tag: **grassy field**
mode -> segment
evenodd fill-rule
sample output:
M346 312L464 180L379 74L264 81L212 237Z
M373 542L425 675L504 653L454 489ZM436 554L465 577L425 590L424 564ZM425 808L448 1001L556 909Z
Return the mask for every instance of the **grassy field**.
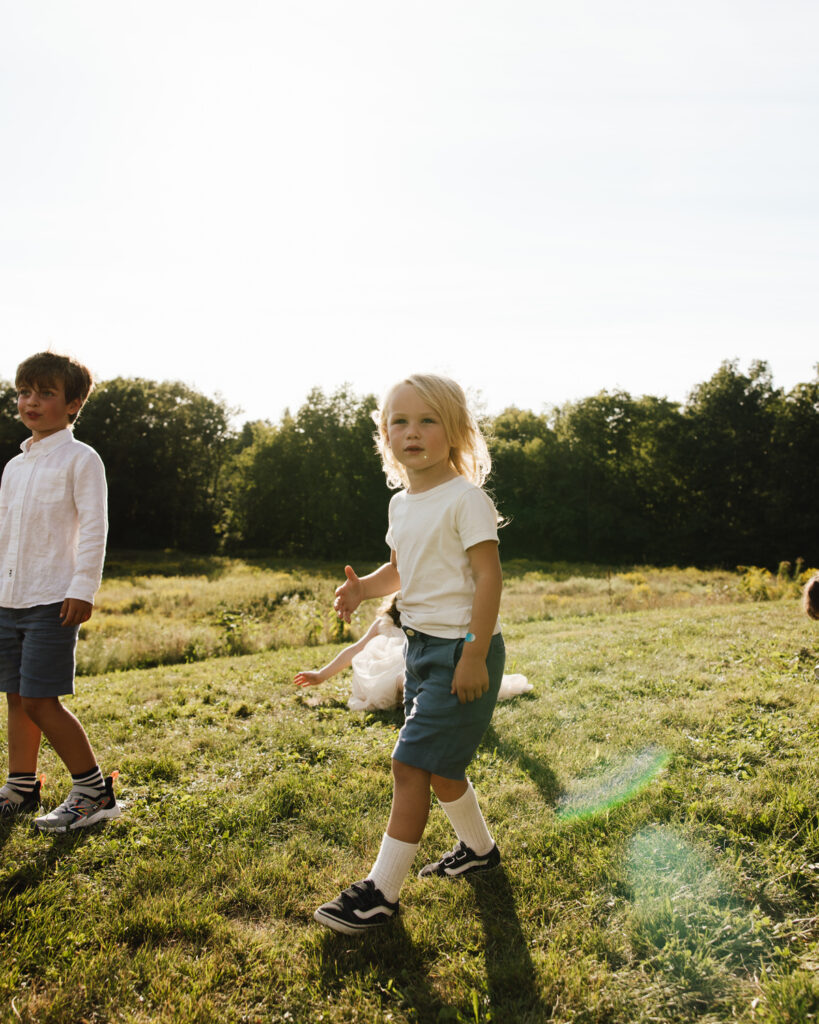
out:
M395 927L353 940L314 925L313 908L365 874L377 850L390 804L389 753L400 723L399 713L357 714L346 709L347 681L342 678L305 693L291 687L293 672L323 662L342 637L327 611L339 566L295 568L211 560L166 565L166 574L112 559L99 607L81 646L86 672L70 705L87 725L105 770L118 769L126 813L117 821L72 837L44 837L22 821L0 831L0 1020L32 1022L328 1022L494 1022L750 1022L792 1024L819 1019L819 681L819 633L800 612L789 580L723 573L638 569L615 573L571 567L508 565L504 617L510 667L533 681L534 693L500 706L470 773L503 854L502 868L471 883L408 879ZM417 863L453 845L444 815L434 808ZM47 748L43 751L46 807L63 797L67 775ZM200 648L181 641L199 628ZM163 628L177 640L149 642Z

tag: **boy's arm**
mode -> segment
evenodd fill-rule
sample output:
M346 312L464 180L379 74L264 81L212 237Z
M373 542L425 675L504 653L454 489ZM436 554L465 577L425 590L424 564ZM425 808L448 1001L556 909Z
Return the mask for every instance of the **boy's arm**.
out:
M64 620L64 625L85 621L90 617L95 595L100 586L107 533L107 491L104 468L101 459L93 452L86 457L77 461L74 468L73 490L78 526L75 569L61 612L71 616L71 622ZM85 617L76 618L78 614Z
M497 542L489 539L466 549L475 582L475 593L469 631L476 639L464 643L461 657L454 672L451 692L456 695L461 703L474 701L488 691L489 683L486 662L489 646L497 621L502 590L502 575Z
M372 573L359 578L350 565L345 566L346 581L335 590L334 608L339 618L349 623L352 615L362 601L370 598L387 596L400 589L400 578L398 573L396 552L392 550L389 562L382 565Z

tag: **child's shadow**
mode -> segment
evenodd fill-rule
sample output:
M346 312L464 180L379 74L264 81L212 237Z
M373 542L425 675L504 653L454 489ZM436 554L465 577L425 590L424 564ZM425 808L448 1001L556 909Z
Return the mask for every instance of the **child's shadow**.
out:
M414 943L400 917L378 933L351 937L331 932L323 936L320 961L322 986L325 991L342 999L345 986L364 989L374 986L381 994L382 1008L394 1000L396 1007L411 1008L416 1014L412 1019L425 1022L451 1019L447 1005L428 982L431 964L426 961L421 948Z
M0 898L7 898L38 886L60 860L71 853L90 838L88 828L65 834L52 834L52 843L20 867L0 879ZM8 840L11 829L5 823L0 835L0 847Z
M345 987L377 989L382 995L382 1005L394 1000L397 1007L412 1009L420 1023L455 1019L456 1011L428 981L438 952L433 948L428 951L414 942L399 918L378 933L352 937L330 933L322 938L320 961L323 990L342 999ZM536 974L515 907L513 892L502 866L488 873L469 878L484 935L484 956L488 990L493 1020L528 1024L548 1019L538 989ZM462 881L442 881L442 885L462 885Z
M530 777L540 791L543 798L548 804L555 804L561 794L561 788L556 776L548 764L532 756L515 739L505 739L496 732L494 725L490 724L482 740L481 748L494 749L503 757L517 762L520 766Z
M541 1021L548 1018L538 989L537 978L527 943L516 912L513 891L503 866L487 873L468 876L467 880L472 887L484 934L485 958L488 988L493 1020L514 1021L518 1024Z

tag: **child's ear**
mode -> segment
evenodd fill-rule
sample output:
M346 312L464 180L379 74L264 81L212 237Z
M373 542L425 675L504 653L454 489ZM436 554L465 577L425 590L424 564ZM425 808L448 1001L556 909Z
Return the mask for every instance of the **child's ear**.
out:
M74 417L77 415L81 408L83 403L81 398L77 398L66 404L66 410L69 416Z

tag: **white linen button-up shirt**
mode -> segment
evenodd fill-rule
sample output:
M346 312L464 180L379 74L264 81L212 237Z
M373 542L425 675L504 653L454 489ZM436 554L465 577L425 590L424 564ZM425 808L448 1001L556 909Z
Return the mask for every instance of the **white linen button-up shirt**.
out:
M107 531L107 491L103 462L91 447L74 439L72 429L66 428L36 442L29 439L21 445L21 454L7 462L0 485L0 607L23 608L60 602L69 597L92 603L101 581Z

